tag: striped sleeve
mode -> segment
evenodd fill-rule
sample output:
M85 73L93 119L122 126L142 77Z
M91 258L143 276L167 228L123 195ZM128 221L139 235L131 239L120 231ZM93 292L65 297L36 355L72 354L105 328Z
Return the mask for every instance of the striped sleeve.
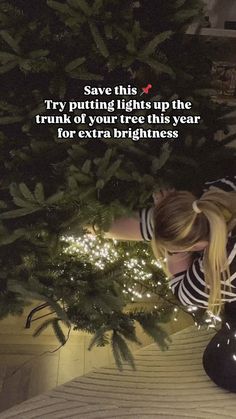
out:
M173 293L181 303L183 305L187 306L192 305L196 305L200 307L206 307L209 295L208 288L209 288L207 284L207 292L205 292L205 283L203 270L202 265L202 257L197 257L192 263L188 270L177 273L170 278L170 287Z
M151 241L152 238L154 234L153 212L153 207L149 208L144 208L139 210L140 227L140 231L142 236L145 241Z
M236 176L234 175L231 176L226 176L223 178L216 180L212 181L208 181L204 183L204 186L203 191L205 192L212 186L217 187L227 192L236 191Z

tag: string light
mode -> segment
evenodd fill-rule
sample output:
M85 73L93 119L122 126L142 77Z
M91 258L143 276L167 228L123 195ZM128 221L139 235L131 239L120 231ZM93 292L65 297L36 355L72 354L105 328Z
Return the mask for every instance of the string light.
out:
M63 240L70 244L66 250L65 248L65 253L73 254L77 254L79 256L86 256L89 262L94 264L98 268L102 270L104 269L107 262L111 263L115 262L118 258L118 253L113 246L109 243L105 243L101 246L98 239L91 235L87 234L82 237L63 236Z
M115 239L107 241L102 240L98 237L90 234L86 234L81 237L67 236L62 237L63 240L68 243L68 247L65 249L65 253L76 255L87 261L100 270L104 270L109 263L111 264L120 260L119 246L119 242ZM153 293L149 292L143 293L137 291L137 282L141 283L150 280L154 274L148 271L146 261L141 257L139 259L131 256L129 252L125 252L125 256L123 259L123 275L125 280L134 279L136 282L132 285L123 284L124 289L121 291L126 295L130 295L131 301L140 300L146 298L151 299ZM205 321L209 329L215 327L216 323L222 321L220 317L207 310L207 317ZM149 263L159 269L162 269L162 265L158 259L152 259ZM159 279L156 283L151 283L151 287L162 286L164 281L168 281L168 277L164 276L162 283ZM198 306L188 306L187 311L193 315L198 310ZM174 321L177 321L178 308L174 307ZM143 256L150 258L148 250L142 249ZM200 330L200 325L196 322L193 322ZM170 283L166 283L167 288L171 289ZM153 308L157 309L158 308L155 304ZM166 293L164 297L168 297L168 293ZM74 281L73 276L70 281ZM228 324L226 323L227 327L230 328ZM153 295L155 298L155 293Z
M119 260L120 256L119 252L116 247L118 240L107 241L103 241L98 237L90 234L86 234L81 237L67 236L63 236L62 238L69 246L65 249L65 253L78 255L81 259L85 259L100 270L104 270L107 264L115 262ZM148 265L144 259L138 259L130 256L130 252L125 252L126 260L124 257L123 265L124 269L123 276L127 279L132 278L136 281L143 282L152 278L153 274L144 269ZM151 293L142 294L135 289L137 282L135 282L134 285L127 288L126 284L122 285L127 289L123 290L123 294L131 294L131 301L134 301L134 296L137 299L142 299L145 297L149 299L153 296ZM160 261L152 259L151 264L161 269ZM143 250L143 254L148 257L150 257L149 253L145 250ZM157 285L162 285L161 281L158 281ZM154 283L151 287L155 287Z
M156 266L160 269L162 269L162 267L161 263L157 260L153 260L152 259L151 264Z
M194 306L189 306L187 309L188 313L189 312L197 311L198 309L198 307Z
M214 321L217 322L217 321L221 322L222 320L220 316L215 315L209 310L207 310L207 313L210 318Z
M217 324L217 323L222 322L222 320L220 316L217 316L213 314L210 310L206 310L204 322L207 326L207 330L210 328L215 328ZM187 311L191 313L194 317L196 316L194 312L198 311L199 308L196 306L189 306L188 308L187 306ZM198 322L196 320L194 323L196 327L197 325L198 331L200 328L200 326ZM236 338L236 335L235 336Z

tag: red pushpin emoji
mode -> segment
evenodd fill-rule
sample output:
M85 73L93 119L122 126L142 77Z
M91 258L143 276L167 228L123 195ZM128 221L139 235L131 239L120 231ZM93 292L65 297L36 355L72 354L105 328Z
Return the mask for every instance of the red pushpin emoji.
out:
M149 89L153 88L152 87L151 83L150 85L149 83L146 87L142 87L143 92L142 92L140 96L144 94L144 93L147 94L149 93Z

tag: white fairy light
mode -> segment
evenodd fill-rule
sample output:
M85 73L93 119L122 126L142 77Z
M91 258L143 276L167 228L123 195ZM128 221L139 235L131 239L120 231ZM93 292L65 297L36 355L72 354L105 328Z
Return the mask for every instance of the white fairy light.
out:
M162 267L161 263L157 260L153 260L152 259L151 264L156 266L161 269Z
M197 311L198 309L198 307L194 306L189 306L187 309L188 313L189 312Z
M117 240L113 240L113 242L103 242L96 236L90 234L86 234L81 237L67 236L63 236L62 239L70 245L63 251L68 254L74 254L85 258L93 265L100 270L104 270L107 264L116 262L119 258L120 255L116 249ZM146 263L144 259L139 259L132 257L130 259L130 253L126 251L127 260L123 260L124 268L123 276L127 279L131 277L135 280L141 282L152 278L153 274L145 271ZM129 287L127 291L123 290L124 295L130 293L133 295L131 299L134 300L134 296L140 300L145 296ZM151 264L161 268L159 261L152 259ZM149 253L145 250L142 251L145 256L149 256ZM146 293L147 298L151 297L151 293ZM157 285L161 285L160 280ZM125 283L123 287L127 287ZM155 287L155 284L151 285ZM137 286L136 281L135 284Z

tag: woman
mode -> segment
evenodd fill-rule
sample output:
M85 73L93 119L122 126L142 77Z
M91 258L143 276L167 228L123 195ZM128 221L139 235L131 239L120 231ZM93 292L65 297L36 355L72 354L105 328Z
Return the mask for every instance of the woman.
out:
M110 230L105 236L126 240L150 240L155 256L167 264L163 267L170 278L170 285L173 292L182 304L186 306L195 306L208 308L213 314L219 314L224 304L224 319L221 330L215 335L206 348L203 355L203 366L209 377L219 386L236 393L236 176L228 176L215 181L205 183L199 199L188 191L165 191L154 195L155 207L142 209L135 218L122 218L115 221Z
M228 176L222 179L204 183L202 196L198 199L191 192L170 190L154 194L155 207L141 209L135 218L121 218L115 221L108 233L105 233L105 237L123 240L141 240L150 241L156 257L165 262L164 268L170 278L170 285L173 292L183 305L191 305L207 308L215 314L219 314L223 304L227 302L236 301L236 176Z

